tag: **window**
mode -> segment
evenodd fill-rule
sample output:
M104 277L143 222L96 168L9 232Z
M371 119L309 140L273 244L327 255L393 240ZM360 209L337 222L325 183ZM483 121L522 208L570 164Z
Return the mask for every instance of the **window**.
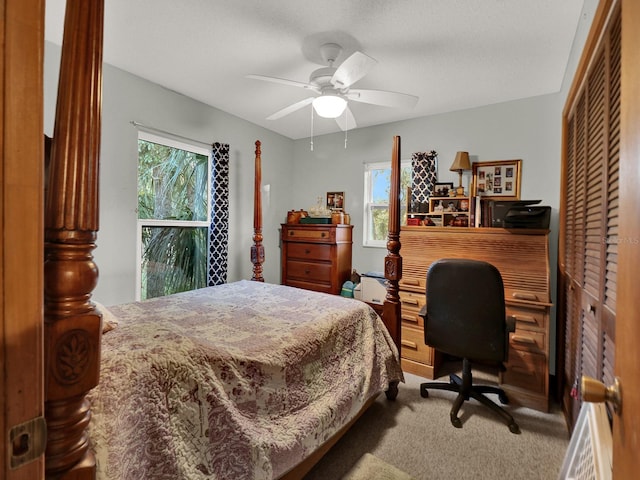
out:
M388 210L390 189L391 167L391 162L365 164L364 187L364 223L363 246L386 247L388 232ZM401 218L406 217L406 195L411 183L411 161L401 161L400 189L401 207Z
M210 203L209 199L211 170L208 150L174 141L144 132L139 132L138 149L138 198L137 299L146 299L204 287L207 283L208 247L208 235L210 212Z

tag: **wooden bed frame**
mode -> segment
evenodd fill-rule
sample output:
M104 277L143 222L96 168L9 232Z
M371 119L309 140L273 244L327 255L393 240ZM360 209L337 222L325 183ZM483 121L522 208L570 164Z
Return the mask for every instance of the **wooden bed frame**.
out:
M99 227L99 161L101 126L103 23L104 1L67 0L55 124L47 169L45 211L44 317L45 359L45 413L47 428L45 471L47 478L83 480L95 478L95 460L89 446L87 427L91 419L91 407L85 395L99 383L101 333L101 318L90 298L98 280L98 271L92 256ZM393 140L388 250L384 268L388 289L383 309L383 320L400 351L400 308L398 283L402 273L399 236L400 230L400 137ZM262 245L261 164L260 141L255 143L254 231L251 258L253 265L253 280L263 281L262 272L264 249ZM320 459L348 428L348 424L313 456L283 478L301 478ZM397 383L386 392L391 400L397 395Z

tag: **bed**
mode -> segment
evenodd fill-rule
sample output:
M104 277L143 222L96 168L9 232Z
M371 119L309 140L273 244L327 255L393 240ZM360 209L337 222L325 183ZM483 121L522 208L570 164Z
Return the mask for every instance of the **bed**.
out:
M399 190L400 138L393 139L388 251L384 268L388 286L382 318L361 301L265 283L262 277L263 250L260 188L261 166L260 142L256 141L253 245L251 249L252 279L151 300L112 307L102 313L90 298L99 276L92 255L98 232L98 187L101 99L103 2L70 0L67 6L55 127L47 167L45 220L45 414L47 423L46 474L49 478L89 479L96 478L223 478L301 478L382 392L394 400L403 377L399 366L400 330L399 280L402 274L399 237Z

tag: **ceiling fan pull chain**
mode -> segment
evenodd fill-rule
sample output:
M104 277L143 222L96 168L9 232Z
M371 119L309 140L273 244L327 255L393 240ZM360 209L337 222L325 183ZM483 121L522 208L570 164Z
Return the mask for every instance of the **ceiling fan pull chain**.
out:
M311 129L310 146L310 150L313 151L313 136L314 118L313 107L309 110L311 110Z
M345 114L345 137L344 148L347 149L348 131L348 116L345 108L344 116Z

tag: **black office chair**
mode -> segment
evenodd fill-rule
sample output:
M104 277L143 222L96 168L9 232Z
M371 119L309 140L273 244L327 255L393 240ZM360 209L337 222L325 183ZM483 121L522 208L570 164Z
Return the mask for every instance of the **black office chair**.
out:
M508 404L508 399L504 391L498 387L486 385L473 385L471 361L495 364L502 368L508 354L509 332L515 331L515 324L506 319L503 280L496 267L487 262L464 259L442 259L433 263L427 272L426 295L426 304L420 313L424 320L425 343L439 351L463 359L462 378L454 374L450 375L450 382L428 382L420 385L421 396L427 398L429 389L450 390L458 393L450 413L451 423L459 429L463 426L457 414L464 401L474 398L501 416L506 422L511 433L520 433L519 428L510 414L483 394L497 394L501 404Z

